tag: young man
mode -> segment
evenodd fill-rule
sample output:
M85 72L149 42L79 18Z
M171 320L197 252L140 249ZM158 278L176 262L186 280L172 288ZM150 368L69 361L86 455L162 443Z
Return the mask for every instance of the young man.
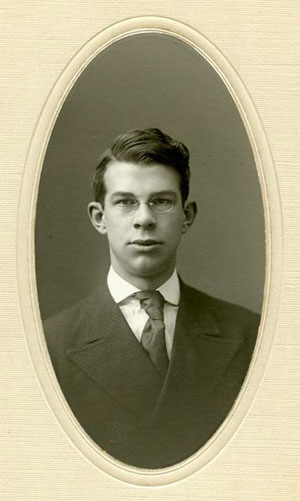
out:
M108 237L111 265L106 282L95 294L45 322L45 333L53 365L63 392L77 419L89 436L104 450L120 461L143 468L161 468L177 463L194 453L210 438L226 417L238 394L248 369L255 343L259 320L257 315L245 309L211 297L184 284L178 276L176 269L176 252L182 236L191 226L196 214L196 204L187 202L189 187L189 153L185 146L155 128L142 131L134 130L119 136L101 159L94 177L94 201L89 204L90 219L97 232Z

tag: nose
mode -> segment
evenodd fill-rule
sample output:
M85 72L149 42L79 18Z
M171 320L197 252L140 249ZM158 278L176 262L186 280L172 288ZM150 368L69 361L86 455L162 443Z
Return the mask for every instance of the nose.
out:
M134 221L133 223L135 228L140 228L142 227L147 228L151 228L155 226L156 222L156 220L155 216L146 202L141 202L136 210L134 214Z

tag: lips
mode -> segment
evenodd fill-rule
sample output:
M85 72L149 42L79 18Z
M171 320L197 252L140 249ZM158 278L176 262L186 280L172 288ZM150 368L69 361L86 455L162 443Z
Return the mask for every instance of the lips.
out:
M163 243L153 239L135 239L134 241L130 242L130 245L135 245L143 247L149 247L157 245L161 245Z

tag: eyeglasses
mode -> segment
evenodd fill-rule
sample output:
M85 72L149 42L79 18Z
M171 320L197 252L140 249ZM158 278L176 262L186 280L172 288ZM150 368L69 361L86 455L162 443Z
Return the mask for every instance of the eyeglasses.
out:
M113 201L114 206L121 211L126 213L133 212L137 211L141 203L145 203L153 212L158 213L163 213L170 212L174 207L176 203L176 199L172 197L162 196L156 196L151 198L146 202L141 202L137 200L133 197L120 197Z

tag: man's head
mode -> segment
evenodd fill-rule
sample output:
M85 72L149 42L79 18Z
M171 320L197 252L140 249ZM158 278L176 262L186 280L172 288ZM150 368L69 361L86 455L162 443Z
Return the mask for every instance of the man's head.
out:
M116 272L139 288L156 288L169 278L173 271L176 263L176 253L182 234L186 232L193 222L196 212L196 203L186 203L189 187L189 152L183 144L174 140L157 129L148 129L143 131L134 130L121 135L115 141L111 149L102 156L94 177L95 201L89 204L89 213L92 224L100 234L106 234L108 238L111 262Z

